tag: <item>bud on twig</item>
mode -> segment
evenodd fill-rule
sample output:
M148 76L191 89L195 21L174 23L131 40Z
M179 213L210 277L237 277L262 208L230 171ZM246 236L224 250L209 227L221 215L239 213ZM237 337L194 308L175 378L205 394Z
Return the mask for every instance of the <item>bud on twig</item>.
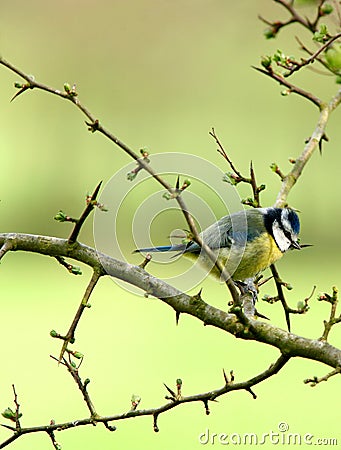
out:
M132 405L131 409L132 411L136 410L136 409L139 404L141 400L141 397L139 395L133 394L131 398L131 405Z

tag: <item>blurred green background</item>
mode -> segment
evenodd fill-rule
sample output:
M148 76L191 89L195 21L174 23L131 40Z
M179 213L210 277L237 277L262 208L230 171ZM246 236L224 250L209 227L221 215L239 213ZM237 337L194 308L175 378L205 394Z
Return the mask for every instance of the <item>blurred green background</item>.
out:
M272 20L288 17L272 0L249 1L202 0L65 1L52 2L15 0L0 3L0 51L3 56L40 81L62 90L63 82L76 83L81 101L111 130L135 150L147 146L151 153L184 152L203 157L223 170L228 170L208 132L213 125L238 168L245 173L252 158L258 181L267 184L261 203L273 205L280 182L268 167L275 160L285 173L290 168L288 158L297 156L315 127L318 111L298 96L281 97L279 86L250 68L259 64L259 57L280 50L298 54L293 36L297 34L310 45L310 36L297 28L282 32L276 41L266 41L262 34L265 26L257 18L258 13ZM176 378L182 377L185 396L217 388L223 384L222 369L234 371L238 382L265 370L277 357L277 350L252 342L239 341L190 317L182 317L177 328L173 311L161 302L130 293L106 278L96 289L77 332L75 348L85 354L80 376L92 379L88 388L99 414L108 415L128 411L132 393L142 396L141 409L162 405L166 393L162 382L174 387ZM17 76L0 66L1 231L67 236L71 227L52 220L59 208L75 217L82 211L85 193L92 190L101 179L106 183L130 159L101 135L88 133L81 114L70 104L44 92L29 91L10 104ZM23 414L23 426L47 424L52 418L59 422L86 417L88 413L81 396L69 374L48 357L59 353L61 343L48 337L51 328L65 334L92 272L83 266L83 277L72 277L50 257L16 253L7 255L1 265L1 344L0 410L13 405L12 382L16 386ZM110 433L101 426L66 431L55 436L64 449L120 448L131 449L201 449L198 436L207 429L212 433L277 432L279 422L287 422L290 432L341 439L337 409L340 399L339 379L335 377L313 389L303 384L305 378L324 375L329 369L311 361L293 360L278 375L256 387L257 401L245 392L234 392L211 405L211 415L207 417L201 404L184 405L159 418L160 433L153 433L151 417L119 422L115 433ZM323 293L339 282L340 160L339 110L335 112L327 127L330 142L324 146L323 155L315 154L289 198L290 204L301 211L302 241L315 245L305 251L292 253L277 264L282 277L295 287L287 296L292 306L309 295L314 284ZM308 315L292 317L292 332L313 338L319 337L330 308L318 302L314 294ZM308 72L297 75L296 82L327 99L338 89L333 79ZM211 279L202 282L204 300L226 309L226 289ZM11 446L15 449L52 448L47 436L39 434L22 437ZM275 325L286 327L280 306L260 303L259 308ZM166 229L157 229L155 240L164 244L171 229L185 227L176 214ZM91 219L82 231L81 242L93 244ZM121 239L131 245L129 215L119 217L128 234ZM329 342L340 346L340 329L332 330ZM10 435L5 429L0 430L0 442ZM157 265L149 264L149 271L159 274ZM240 188L241 198L249 194L247 188ZM140 263L138 256L130 256L132 264ZM220 204L211 206L218 216ZM262 292L275 293L270 285ZM162 269L166 278L170 267Z

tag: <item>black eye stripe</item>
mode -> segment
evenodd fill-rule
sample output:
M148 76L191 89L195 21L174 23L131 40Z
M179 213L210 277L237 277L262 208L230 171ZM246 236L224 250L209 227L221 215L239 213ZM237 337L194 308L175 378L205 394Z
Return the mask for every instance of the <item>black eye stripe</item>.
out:
M291 242L292 240L292 234L290 232L283 229L284 234Z
M287 228L285 228L281 220L278 224L279 224L279 227L283 233L286 238L291 242L293 241L292 232L292 230L287 230Z

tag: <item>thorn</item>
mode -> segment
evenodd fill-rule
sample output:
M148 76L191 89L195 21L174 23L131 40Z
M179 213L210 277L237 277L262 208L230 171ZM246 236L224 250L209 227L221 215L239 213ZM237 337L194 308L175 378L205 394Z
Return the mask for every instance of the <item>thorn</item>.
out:
M179 190L180 182L180 176L178 175L176 183L176 190Z
M229 382L228 378L224 369L223 370L223 374L225 382L225 385L228 385L229 383Z
M176 311L176 325L180 324L179 323L180 313L179 311Z
M260 318L267 319L265 320L270 320L268 317L258 312L256 308L255 310L255 314Z
M175 392L171 389L164 383L163 383L166 388L171 395L175 398L176 398L176 396Z
M62 347L59 357L58 362L58 364L60 364L62 360L68 344L68 342L69 341L65 340Z
M266 278L259 282L258 282L257 286L258 284L258 288L259 287L265 284L273 278L273 276L270 276Z
M159 432L159 427L158 429L157 420L158 416L159 415L155 414L153 416L154 421L153 419L153 428L154 432Z
M95 200L97 196L103 182L103 181L104 180L100 181L96 188L91 197L91 200Z
M207 400L203 400L204 406L205 407L205 411L206 415L209 415L210 414L210 410L208 406L208 400L206 399Z
M289 311L285 311L285 315L287 327L289 332L291 332L290 314Z
M257 395L253 392L251 388L250 387L245 389L252 395L253 399L257 399Z
M23 89L21 89L11 98L10 102L14 101L17 97L23 93L28 89L30 89L28 88L31 87L26 85L21 88Z
M202 300L202 297L201 296L203 288L200 288L199 292L195 295L195 298L198 299Z
M328 142L329 140L329 139L326 135L325 133L324 133L321 138L318 145L319 145L319 151L321 156L322 154L322 149L323 141Z

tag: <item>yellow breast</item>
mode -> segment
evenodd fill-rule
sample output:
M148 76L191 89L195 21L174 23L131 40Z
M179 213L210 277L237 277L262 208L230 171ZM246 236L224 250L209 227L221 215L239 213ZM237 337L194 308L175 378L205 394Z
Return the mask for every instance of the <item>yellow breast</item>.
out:
M264 233L253 241L247 244L244 253L238 266L234 272L233 278L237 280L241 280L252 277L263 271L283 256L272 236L266 233Z
M266 232L252 241L247 243L244 249L239 246L234 246L230 249L226 248L219 250L219 259L235 280L243 280L253 277L267 268L283 256L282 252L278 248L273 238ZM210 269L212 275L219 278L221 273L214 267L212 269L212 263L205 257L201 256L199 259L200 263Z

